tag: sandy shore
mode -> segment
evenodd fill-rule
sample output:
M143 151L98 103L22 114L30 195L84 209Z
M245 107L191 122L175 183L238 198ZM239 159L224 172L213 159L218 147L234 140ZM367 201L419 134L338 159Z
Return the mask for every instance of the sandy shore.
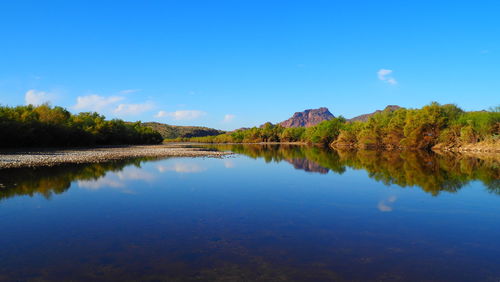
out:
M0 151L0 169L9 168L27 167L48 166L52 166L65 163L95 163L113 160L137 157L221 157L232 153L226 152L211 151L198 148L188 148L176 145L151 145L147 146L131 146L109 147L90 148L78 149L44 149L6 150Z

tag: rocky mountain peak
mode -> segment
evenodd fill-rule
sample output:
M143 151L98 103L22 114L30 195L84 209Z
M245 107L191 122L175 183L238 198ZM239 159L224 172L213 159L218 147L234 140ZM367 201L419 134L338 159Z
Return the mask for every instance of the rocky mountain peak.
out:
M317 109L308 109L301 112L297 112L290 118L278 124L284 127L308 127L313 126L323 121L333 119L334 117L326 107L322 107Z

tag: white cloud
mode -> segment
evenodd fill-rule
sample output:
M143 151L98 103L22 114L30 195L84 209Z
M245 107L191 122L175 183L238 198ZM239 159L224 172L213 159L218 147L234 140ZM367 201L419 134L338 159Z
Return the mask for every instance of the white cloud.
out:
M150 110L154 107L152 103L150 102L145 102L147 103L135 104L120 104L115 108L113 112L116 114L121 115L136 115Z
M122 90L118 93L124 95L126 94L129 94L141 91L141 89L124 89L126 90Z
M202 111L194 110L180 110L173 112L159 111L156 115L157 118L169 117L174 119L177 120L193 120L205 115L206 113Z
M34 89L30 89L32 90L28 90L25 94L25 103L28 105L32 105L37 106L42 104L47 103L53 98L53 94L41 91L38 91Z
M392 85L398 84L397 83L397 81L393 78L388 78L387 80L387 84L388 83Z
M379 80L386 80L386 79L385 75L386 76L392 73L393 72L392 70L384 69L380 69L377 73Z
M160 111L154 116L160 118L166 117L168 116L168 112L164 111Z
M74 109L80 110L99 111L107 107L115 104L124 99L124 97L118 96L114 96L106 97L94 94L90 95L77 97L77 103L74 107Z
M226 114L224 117L223 121L224 123L228 123L232 121L235 117L235 115L231 114Z
M391 76L389 75L391 75L393 71L388 69L381 69L377 72L377 76L379 80L383 81L392 85L398 84L395 78Z

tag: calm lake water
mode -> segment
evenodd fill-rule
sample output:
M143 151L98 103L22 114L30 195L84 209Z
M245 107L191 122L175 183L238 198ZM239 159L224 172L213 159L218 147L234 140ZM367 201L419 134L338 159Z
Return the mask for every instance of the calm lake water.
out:
M288 280L311 281L356 280L399 281L500 281L500 161L459 156L439 156L425 152L385 153L372 151L342 152L297 146L233 146L209 147L238 153L222 159L204 158L137 159L90 165L68 165L49 168L0 170L0 281L82 280L189 281L193 280L226 281L275 281Z

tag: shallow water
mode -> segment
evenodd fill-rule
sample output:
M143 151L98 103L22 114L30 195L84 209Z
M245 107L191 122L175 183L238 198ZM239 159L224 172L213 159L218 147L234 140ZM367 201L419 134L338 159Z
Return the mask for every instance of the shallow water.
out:
M212 149L230 150L238 154L222 159L204 158L137 159L90 165L70 165L48 168L0 170L0 280L143 280L218 280L222 281L275 280L328 281L337 280L500 281L500 170L498 161L477 159L460 156L440 156L424 152L384 153L372 151L342 152L296 146L214 146Z

